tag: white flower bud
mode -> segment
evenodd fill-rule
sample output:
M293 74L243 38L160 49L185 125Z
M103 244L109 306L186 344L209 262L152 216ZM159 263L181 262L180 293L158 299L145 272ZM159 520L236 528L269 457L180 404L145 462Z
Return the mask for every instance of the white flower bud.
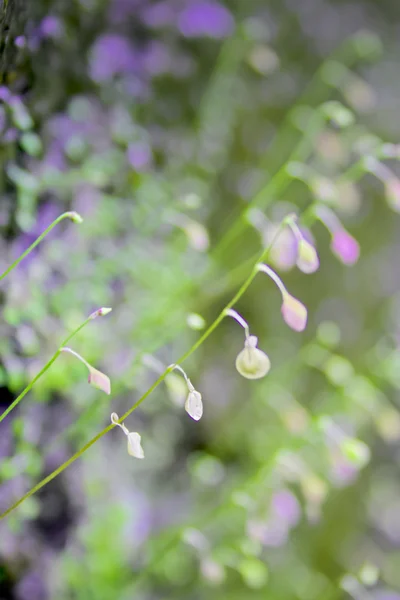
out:
M141 445L141 437L139 433L135 432L129 432L127 436L128 441L127 446L129 455L139 459L144 459L144 453L143 449Z
M185 409L189 416L196 421L200 420L203 414L203 409L202 398L201 394L194 389L190 390L185 403Z
M238 354L236 361L236 368L243 377L250 379L258 379L264 377L269 372L271 365L269 358L264 352L257 348L258 340L256 336L249 336L245 342L245 348Z
M121 429L127 437L127 449L129 455L139 459L144 459L144 453L143 449L141 445L141 437L139 433L135 432L130 432L125 425L118 422L119 418L117 414L113 412L111 415L111 420L112 424L117 426L121 428Z

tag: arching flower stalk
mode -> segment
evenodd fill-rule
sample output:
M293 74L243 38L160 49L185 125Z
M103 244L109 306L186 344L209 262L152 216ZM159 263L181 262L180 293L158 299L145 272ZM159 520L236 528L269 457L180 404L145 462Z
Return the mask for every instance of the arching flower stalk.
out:
M244 377L250 379L258 379L264 377L269 372L271 365L269 357L261 350L257 348L258 338L249 334L249 326L239 313L232 309L227 309L225 312L226 316L229 316L235 319L245 330L245 341L244 348L237 356L235 365L239 373Z
M195 389L190 380L185 372L178 364L173 364L168 367L168 369L175 369L180 371L184 377L188 388L188 395L186 399L185 406L185 410L193 420L198 421L200 420L203 414L203 410L202 395L197 391Z
M331 250L339 259L344 264L350 266L355 264L359 258L360 250L359 245L355 238L347 232L334 212L326 206L318 205L314 207L314 214L325 226L331 235Z
M127 449L129 455L139 459L144 459L144 453L143 449L141 445L141 437L139 433L135 432L130 432L127 427L123 423L119 423L119 416L114 411L111 415L111 423L121 428L121 429L127 437Z
M268 265L261 263L257 264L257 270L268 275L276 285L281 293L282 297L282 302L281 311L283 318L287 325L297 332L301 332L305 329L307 322L307 309L301 302L289 293L279 277Z
M297 243L297 255L296 264L300 271L306 274L314 273L319 267L319 258L315 247L309 242L305 238L302 232L296 222L296 216L293 214L293 220L288 220L288 224L296 239Z
M91 365L80 355L69 347L61 347L59 352L66 352L71 354L77 358L87 367L89 371L88 382L94 387L103 391L109 395L111 392L111 385L109 377L100 371L96 369Z

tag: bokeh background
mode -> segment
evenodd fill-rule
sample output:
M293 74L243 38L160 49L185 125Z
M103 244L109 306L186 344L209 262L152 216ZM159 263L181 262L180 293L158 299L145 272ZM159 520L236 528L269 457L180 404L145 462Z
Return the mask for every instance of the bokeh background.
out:
M111 411L123 414L152 384L160 372L193 345L250 273L254 257L270 239L283 216L291 212L301 215L313 202L329 206L360 245L360 259L350 267L331 252L329 232L319 223L308 223L320 256L320 270L307 276L297 270L295 240L285 229L268 260L310 312L305 333L292 332L280 317L280 296L270 280L260 274L235 308L246 318L273 365L266 379L245 381L235 369L235 358L243 347L243 330L227 318L183 365L204 401L204 416L197 424L186 415L184 379L170 375L125 422L130 430L141 432L145 460L129 457L121 430L108 432L77 461L0 522L0 600L218 599L325 600L400 600L400 457L399 258L400 206L396 159L399 155L400 5L392 0L158 0L3 1L0 12L0 187L0 266L2 272L62 211L77 210L85 220L80 226L64 220L2 283L0 330L0 405L4 410L45 363L68 333L99 306L113 306L113 313L88 325L70 345L112 380L111 396L89 386L84 365L63 354L0 426L0 508L2 512L109 424ZM320 118L328 106L334 118Z

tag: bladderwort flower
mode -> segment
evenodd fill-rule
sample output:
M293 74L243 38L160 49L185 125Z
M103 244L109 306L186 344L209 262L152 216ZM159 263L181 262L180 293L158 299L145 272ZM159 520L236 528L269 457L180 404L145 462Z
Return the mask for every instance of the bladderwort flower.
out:
M69 347L63 347L59 349L62 352L66 352L71 354L77 358L87 367L89 371L88 382L94 387L104 392L109 395L111 392L111 385L109 377L100 371L96 369L91 365L80 355ZM93 313L94 317L99 315ZM98 313L98 311L95 312Z
M257 264L257 270L264 273L269 276L276 285L281 293L282 299L281 312L284 320L289 327L297 332L301 332L305 329L307 322L307 309L301 302L289 293L279 277L268 265L261 263Z
M248 379L258 379L267 375L271 366L270 360L266 353L265 353L257 347L258 341L257 337L249 334L249 327L246 321L233 309L227 309L225 312L226 316L229 316L233 318L242 326L245 331L245 339L244 348L237 356L235 364L237 371L244 377Z
M320 262L319 259L318 254L314 246L306 240L302 232L296 222L296 215L293 215L292 219L288 220L288 224L296 239L297 243L297 255L296 264L300 271L306 274L314 273L319 267Z
M127 437L127 449L129 455L139 459L144 459L144 453L143 449L141 445L141 437L139 433L135 432L130 432L127 427L123 423L119 423L119 416L114 411L111 415L111 423L121 428L121 429Z
M185 372L180 366L176 364L172 364L167 368L171 370L175 369L180 371L184 377L188 388L188 395L186 399L185 406L185 410L193 420L198 421L200 420L203 414L203 410L202 395L197 391L195 389L190 380Z
M319 205L314 208L314 214L324 225L331 235L331 250L343 264L350 266L354 265L358 260L360 252L360 248L357 241L342 225L340 221L333 211L325 206Z

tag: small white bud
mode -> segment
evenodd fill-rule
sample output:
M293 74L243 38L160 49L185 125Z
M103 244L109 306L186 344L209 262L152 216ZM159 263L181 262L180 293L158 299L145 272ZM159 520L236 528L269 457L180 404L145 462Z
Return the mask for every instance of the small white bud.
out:
M129 455L139 459L144 459L144 453L143 449L141 445L141 437L139 433L135 432L129 432L127 436L128 440L127 445Z
M111 415L111 422L115 425L121 428L121 429L127 437L127 449L129 455L139 459L144 459L144 453L143 449L141 445L141 437L139 433L135 432L130 432L125 425L118 422L119 418L117 414L113 412Z
M203 414L203 410L202 397L200 393L193 389L193 390L189 391L185 404L185 409L189 416L196 421L200 420Z
M271 365L270 360L266 353L257 348L258 340L256 336L249 336L245 342L245 348L238 354L236 361L236 368L243 377L250 379L258 379L264 377L269 372Z
M168 367L168 369L175 369L180 371L184 377L189 392L185 404L185 409L189 416L196 421L200 420L203 414L203 410L202 397L200 393L196 391L190 380L184 370L178 365L173 364Z

